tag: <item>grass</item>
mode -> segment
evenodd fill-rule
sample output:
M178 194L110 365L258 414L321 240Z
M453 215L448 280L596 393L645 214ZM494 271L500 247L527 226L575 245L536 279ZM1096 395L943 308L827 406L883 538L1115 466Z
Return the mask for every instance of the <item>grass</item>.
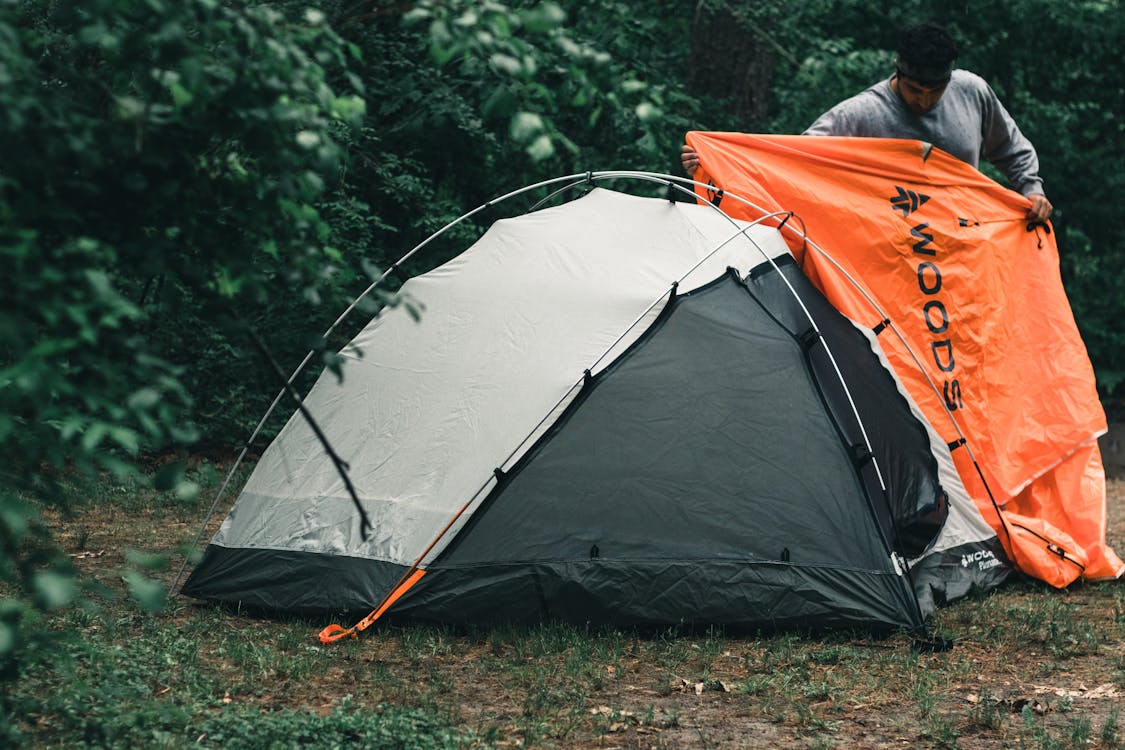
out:
M26 661L19 679L9 685L0 722L0 745L15 747L266 748L297 747L478 748L501 747L762 747L1125 748L1117 708L1125 694L1125 595L1120 584L1086 585L1059 592L1030 581L1016 581L992 593L974 595L936 613L934 629L955 638L956 648L942 653L917 652L907 634L878 638L862 633L745 635L721 631L640 633L551 623L527 628L458 629L436 626L377 626L362 639L324 648L314 639L325 620L252 618L238 612L176 598L160 613L147 613L128 598L122 578L127 548L172 555L172 565L157 574L166 582L178 565L174 552L190 540L221 472L205 464L193 469L204 490L193 502L156 495L138 486L82 485L72 519L55 518L56 536L89 578L118 595L26 625L54 634ZM1113 502L1122 503L1125 483L1113 483ZM1121 538L1120 512L1112 529Z

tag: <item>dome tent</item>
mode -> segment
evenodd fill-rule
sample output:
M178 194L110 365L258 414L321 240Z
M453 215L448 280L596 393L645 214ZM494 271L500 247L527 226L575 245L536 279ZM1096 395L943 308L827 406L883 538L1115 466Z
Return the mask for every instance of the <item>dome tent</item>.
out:
M350 478L375 530L366 540L343 482L301 415L294 415L264 456L183 591L191 596L289 611L337 611L375 606L397 616L456 622L511 622L549 618L611 624L722 623L752 626L919 626L932 601L914 595L941 582L912 583L905 558L925 559L949 512L930 435L862 332L836 313L801 276L776 229L732 220L713 208L595 190L578 200L497 223L465 253L402 287L426 307L419 323L398 308L383 310L344 351L346 378L323 375L304 401L350 469ZM995 538L969 535L965 544L987 549Z

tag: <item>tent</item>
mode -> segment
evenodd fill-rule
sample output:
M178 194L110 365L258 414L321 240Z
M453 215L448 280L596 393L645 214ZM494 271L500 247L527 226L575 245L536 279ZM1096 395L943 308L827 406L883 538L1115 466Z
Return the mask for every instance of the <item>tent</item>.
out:
M1106 542L1105 482L1096 438L1107 430L1090 363L1060 281L1057 246L1049 225L1027 226L1027 198L1004 188L965 163L925 143L909 140L758 135L731 133L689 133L687 140L701 155L700 195L709 200L725 189L750 202L722 201L722 208L733 216L757 216L779 208L796 213L815 244L789 234L803 270L835 306L860 326L877 333L891 367L952 451L960 478L1019 570L1062 587L1081 577L1094 580L1120 577L1125 566Z
M1003 579L1006 567L960 564L966 559L994 559L1000 548L971 505L951 508L938 455L945 448L885 367L878 342L837 313L800 273L778 230L729 218L710 206L639 197L597 188L577 200L495 223L475 245L445 264L406 283L401 292L425 307L417 323L401 307L384 309L344 350L345 379L324 373L304 401L341 457L374 530L366 537L341 477L304 419L296 413L269 447L182 591L195 597L284 611L375 610L364 622L389 615L447 622L524 622L550 618L580 623L657 625L689 622L771 627L810 626L919 627L936 600Z

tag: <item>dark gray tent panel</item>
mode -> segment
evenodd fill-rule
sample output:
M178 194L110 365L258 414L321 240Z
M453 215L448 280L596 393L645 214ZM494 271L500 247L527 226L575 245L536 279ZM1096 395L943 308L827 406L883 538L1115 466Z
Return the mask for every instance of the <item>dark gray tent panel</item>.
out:
M899 503L881 513L881 531L898 553L908 559L920 556L933 542L948 516L948 496L937 480L938 469L924 425L913 415L905 398L897 392L894 379L876 357L858 354L871 351L867 339L819 293L790 258L780 258L776 264L762 264L750 274L749 288L793 335L810 342L823 336L840 355L830 358L826 346L808 346L810 364L823 386L824 397L849 444L861 460L869 444L875 461L862 460L863 476L873 497L884 484L887 490L880 495L889 503ZM819 336L811 329L810 314L820 330Z

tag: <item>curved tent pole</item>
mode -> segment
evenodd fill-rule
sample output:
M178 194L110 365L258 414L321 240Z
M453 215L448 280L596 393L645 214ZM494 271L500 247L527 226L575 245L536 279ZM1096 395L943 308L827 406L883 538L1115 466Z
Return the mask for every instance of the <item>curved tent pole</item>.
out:
M538 201L529 208L526 213L532 213L536 211L555 197L563 193L583 185L592 185L595 173L589 172L584 175L582 179L557 189Z

